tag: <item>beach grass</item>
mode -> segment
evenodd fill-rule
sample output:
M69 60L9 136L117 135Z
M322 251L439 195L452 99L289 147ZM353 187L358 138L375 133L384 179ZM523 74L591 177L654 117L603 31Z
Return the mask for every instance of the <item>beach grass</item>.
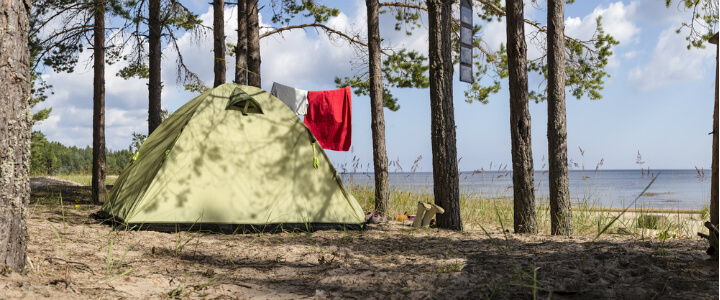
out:
M614 234L635 235L642 237L658 236L670 232L678 237L695 238L697 232L704 231L703 222L709 215L706 210L685 210L665 211L642 207L637 207L626 212L610 227L609 232ZM512 198L506 190L496 190L486 193L479 191L461 190L460 196L461 215L465 230L481 230L481 226L487 228L513 227L513 205ZM622 209L615 207L601 207L596 195L588 193L575 204L572 208L574 235L595 235L616 216L622 214ZM394 220L398 215L415 214L418 202L434 203L433 190L409 191L400 187L391 187L387 216ZM374 212L375 198L373 185L355 182L351 179L346 179L346 186L365 212ZM550 210L547 197L536 197L536 210L539 233L550 234ZM87 186L91 185L92 176L88 174L64 174L57 177ZM641 222L647 215L662 216L665 221L654 228L646 228ZM106 185L113 185L118 177L110 175L106 180ZM414 176L411 174L395 176Z
M92 182L92 174L59 174L54 176L56 177L75 182L85 186L91 186ZM114 185L114 184L118 177L117 175L107 175L105 183L107 185Z
M640 207L623 212L621 208L598 206L599 201L589 194L572 208L574 235L595 235L599 232L616 217L620 215L617 221L612 224L605 234L637 235L642 238L659 236L671 233L677 237L696 238L696 232L704 231L702 223L708 215L701 210L662 210ZM503 192L488 195L480 192L460 192L461 217L465 230L481 230L481 227L490 228L512 227L513 221L513 199ZM391 219L395 219L398 215L415 214L418 201L434 203L432 191L415 192L391 188L387 215ZM346 186L358 201L365 212L374 211L375 200L374 187L350 181ZM547 197L537 197L536 202L536 210L539 233L550 234L550 210ZM641 222L649 216L661 218L665 220L652 228L648 228Z

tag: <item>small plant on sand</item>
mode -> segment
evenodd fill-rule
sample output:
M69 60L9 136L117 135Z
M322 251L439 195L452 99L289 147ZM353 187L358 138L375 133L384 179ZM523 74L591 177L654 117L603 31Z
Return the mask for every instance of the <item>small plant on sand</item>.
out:
M175 224L175 237L174 254L176 258L177 258L185 247L189 245L194 246L199 245L199 239L206 234L200 235L194 235L190 233L194 227L199 221L201 217L197 217L199 218L185 231L186 235L191 235L184 241L181 235L181 231L178 225L179 224ZM197 239L198 243L190 244L190 243L193 239Z
M110 235L108 240L109 244L108 253L106 260L106 282L110 282L126 275L131 272L134 268L130 268L119 274L111 278L112 273L115 266L121 266L127 254L133 245L136 237L142 225L140 225L134 233L131 241L125 249L121 258L118 262L115 262L113 258L113 245L115 237L116 236ZM135 225L131 228L126 230L126 232L135 229Z
M220 277L219 275L215 275L214 277L210 278L208 282L194 287L193 286L191 290L187 291L188 287L186 285L187 280L190 275L193 271L197 265L197 262L185 275L177 287L169 291L161 294L167 297L173 299L180 299L184 297L189 298L190 294L198 292L212 285L216 279ZM205 276L211 275L210 276L214 275L214 271L210 272L206 271L202 273Z
M285 261L285 259L284 255L280 254L277 254L275 258L274 257L274 262L276 263L280 263Z
M700 217L702 221L708 220L709 215L710 211L708 207L706 206L704 206L700 211Z
M464 268L464 264L460 262L457 258L459 254L452 249L449 245L446 245L446 256L455 258L454 262L448 264L444 264L438 267L437 269L437 273L442 273L459 272Z
M64 260L67 260L67 255L63 241L63 240L57 229L50 221L46 221L51 227L57 238L61 248ZM60 197L60 201L62 213L63 231L63 236L66 234L64 210L62 210L62 197ZM67 279L69 272L66 265L66 279L65 281L67 285L69 281Z
M163 294L164 295L169 298L174 299L179 299L181 298L185 288L185 283L187 280L190 274L194 269L196 265L193 265L193 266L190 271L187 272L177 287Z
M673 240L676 239L678 232L676 229L671 227L664 230L658 235L657 239L661 241L661 244L658 249L654 251L655 254L660 255L666 255L667 251L665 249L666 240L671 239Z
M449 264L445 264L438 267L437 269L437 273L444 273L459 272L464 268L464 264L460 262L456 259L455 261Z
M548 291L548 289L543 287L544 283L537 279L537 274L538 268L531 264L523 268L512 258L512 249L510 241L505 229L503 221L500 214L500 211L496 208L495 212L497 216L501 231L505 240L505 244L504 248L483 226L480 226L485 235L489 238L492 244L497 248L513 271L513 276L508 280L503 282L498 286L493 285L491 284L487 286L490 288L490 294L484 295L488 298L493 299L500 297L505 298L502 294L502 286L516 286L530 288L533 294L533 299L537 299L537 291Z

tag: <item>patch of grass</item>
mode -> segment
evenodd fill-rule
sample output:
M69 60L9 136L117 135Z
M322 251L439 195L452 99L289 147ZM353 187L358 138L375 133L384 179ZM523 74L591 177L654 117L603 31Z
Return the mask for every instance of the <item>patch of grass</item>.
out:
M443 273L460 272L464 268L464 264L460 263L457 259L455 262L449 264L445 264L438 267L437 269L437 273Z
M705 206L701 209L700 216L700 220L705 221L703 220L708 220L710 212L709 208L706 206Z
M112 278L109 278L113 272L114 267L122 265L123 261L124 261L127 254L134 244L136 237L141 228L138 228L133 235L132 239L125 249L125 250L121 258L118 262L113 262L113 244L114 238L113 234L109 235L109 244L108 253L106 261L106 281L109 282L124 276L133 270L131 267L120 274ZM126 229L126 232L135 229L134 225L131 229Z
M586 235L595 236L600 233L637 232L641 238L647 237L647 230L641 228L637 230L638 220L637 215L604 210L600 207L598 194L591 192L592 188L587 187L585 196L574 204L572 209L573 229L575 235ZM497 190L490 194L486 194L480 191L471 191L463 190L460 194L460 205L462 222L466 231L480 230L481 226L488 229L501 227L500 224L513 224L513 202L508 190ZM415 214L418 201L433 203L434 199L431 191L407 191L413 188L391 188L388 209L389 220L395 220L395 216L405 214ZM695 232L702 230L702 222L692 220L702 216L702 210L700 214L674 213L657 213L672 221L675 227L679 237L695 238ZM364 211L374 211L375 204L373 184L363 184L349 180L346 186L351 193L358 201ZM551 226L550 211L547 198L536 197L536 214L539 232L549 234Z
M197 265L197 262L185 275L177 287L167 292L163 293L163 295L169 298L174 299L181 299L190 295L194 293L199 292L208 287L212 285L216 279L221 276L215 276L209 279L209 281L203 284L192 287L185 286L190 275L193 271Z
M72 181L81 184L85 186L92 186L92 174L59 174L54 176L62 179ZM107 175L105 183L107 185L114 185L118 177L117 175Z
M670 239L675 240L677 236L678 232L672 228L670 227L661 232L658 236L657 239L661 240L661 244L658 249L654 251L655 254L660 255L664 255L668 254L668 253L665 246L667 240Z

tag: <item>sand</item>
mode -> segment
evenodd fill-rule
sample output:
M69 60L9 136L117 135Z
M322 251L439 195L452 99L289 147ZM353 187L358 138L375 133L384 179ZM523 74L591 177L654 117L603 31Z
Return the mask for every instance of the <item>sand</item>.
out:
M204 232L172 232L115 230L88 216L100 208L87 202L90 188L46 182L34 187L29 223L28 266L25 274L0 270L0 298L32 298L51 297L60 299L141 298L278 299L384 299L388 298L433 299L497 298L520 299L541 298L600 299L718 299L718 263L708 261L705 241L698 239L662 239L609 233L593 243L593 237L586 236L569 238L543 235L517 235L495 227L483 231L457 232L438 229L411 229L409 222L372 225L365 231L322 231L311 233L247 234L216 234ZM64 208L57 204L57 194L62 192ZM61 244L52 226L57 229Z

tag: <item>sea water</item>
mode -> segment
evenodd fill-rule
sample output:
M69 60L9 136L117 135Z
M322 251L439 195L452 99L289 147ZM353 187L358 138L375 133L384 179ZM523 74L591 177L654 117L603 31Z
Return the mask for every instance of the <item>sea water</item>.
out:
M572 201L577 205L589 205L603 207L698 209L709 207L710 189L710 171L682 170L651 170L649 175L647 171L635 170L573 170L569 171L569 188ZM460 172L459 177L460 194L470 197L482 197L512 200L512 171L476 171L474 172ZM391 172L389 176L391 188L395 190L429 194L433 194L433 176L431 172ZM534 171L535 196L539 202L547 202L549 192L547 171ZM374 173L342 173L343 180L347 183L366 185L374 185ZM639 199L634 202L643 190L649 185L653 178L656 179Z

